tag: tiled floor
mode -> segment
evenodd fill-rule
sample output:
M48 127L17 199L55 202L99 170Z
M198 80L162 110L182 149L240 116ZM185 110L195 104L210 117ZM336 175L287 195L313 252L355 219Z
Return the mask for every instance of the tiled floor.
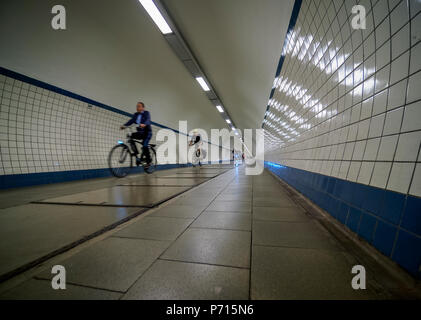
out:
M112 178L70 182L52 185L48 185L1 191L0 196L1 204L6 208L0 209L0 281L11 276L21 269L43 261L59 251L63 251L122 223L143 213L148 209L209 180L210 178L195 178L203 173L201 168L180 168L168 170L158 171L151 175L141 174L129 176L123 179ZM146 228L138 229L138 233L149 239L151 233L160 234L163 239L173 240L172 234L179 224L174 222L173 217L167 214L166 218L150 218ZM201 210L196 212L194 207L186 210L178 210L174 217L186 217L195 218L205 209L206 205L200 204ZM186 172L194 178L184 178L162 179L167 175L175 175ZM213 176L225 172L226 168L222 167L213 167ZM145 230L155 225L154 230ZM171 185L166 184L169 180Z
M382 299L391 297L372 276L368 274L367 289L358 291L352 289L351 282L353 275L350 269L359 262L353 255L345 250L341 243L321 226L318 221L292 200L276 179L267 173L253 177L244 175L244 168L228 171L152 212L139 217L120 230L109 234L105 239L98 241L60 262L67 270L67 289L62 293L48 289L51 266L47 264L46 268L32 278L1 294L0 299L72 299L76 298L87 299Z

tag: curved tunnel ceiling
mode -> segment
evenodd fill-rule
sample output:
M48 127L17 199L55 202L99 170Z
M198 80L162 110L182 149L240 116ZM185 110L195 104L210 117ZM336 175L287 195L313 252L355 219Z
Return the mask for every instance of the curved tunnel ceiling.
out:
M183 36L186 40L213 85L238 128L260 128L265 113L270 91L273 85L274 71L277 65L291 15L294 1L266 0L262 1L250 0L215 0L211 1L201 0L162 0Z
M39 2L28 0L9 0L0 2L0 42L7 45L0 52L0 66L125 111L134 113L136 101L141 98L152 110L152 121L177 129L179 120L187 120L189 129L199 127L208 130L212 128L226 128L226 124L200 87L180 62L158 29L137 0L116 1L112 0L70 1L63 3L67 13L67 30L56 31L51 28L51 9L57 2L50 0Z

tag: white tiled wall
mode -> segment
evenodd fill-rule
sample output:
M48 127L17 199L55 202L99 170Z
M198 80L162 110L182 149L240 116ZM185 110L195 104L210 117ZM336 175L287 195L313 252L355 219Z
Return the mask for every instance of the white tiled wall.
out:
M282 54L285 58L280 74L274 81L275 93L270 101L264 124L266 131L266 160L289 166L412 195L421 196L421 156L420 152L421 126L421 0L366 0L362 1L348 0L304 0L294 29L287 34L287 42ZM366 7L366 30L355 30L351 28L352 8L356 3Z
M107 168L107 157L110 150L119 140L125 140L125 133L118 128L127 121L130 117L95 106L90 106L86 103L6 76L0 75L0 175L77 170L98 169ZM159 128L152 126L155 134ZM156 143L154 135L152 142Z

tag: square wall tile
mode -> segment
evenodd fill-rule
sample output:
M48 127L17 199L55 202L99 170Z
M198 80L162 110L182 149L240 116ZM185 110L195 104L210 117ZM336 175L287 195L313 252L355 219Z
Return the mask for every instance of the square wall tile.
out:
M420 147L421 139L421 130L416 132L406 133L400 135L397 148L395 157L394 161L414 161L417 159L418 153Z
M418 235L421 236L421 215L420 211L421 205L421 198L416 197L412 196L408 196L406 200L405 208L403 214L402 222L401 223L401 227Z
M418 249L421 247L421 238L413 235L400 229L398 236L395 249L393 253L392 259L396 261L415 276L420 277L421 273L420 269L421 263L421 250Z
M418 130L421 130L421 101L412 104L406 105L403 119L402 128L402 132Z
M389 224L385 223L379 220L374 234L373 245L381 251L384 255L389 256L391 255L394 243L396 238L397 228Z
M387 189L398 192L406 194L408 191L412 175L415 165L411 163L394 163L392 167L388 184Z
M387 183L390 171L392 164L391 162L376 162L374 166L373 174L371 178L370 185L373 186L380 188L385 188Z
M399 135L394 135L392 136L385 136L381 138L381 141L377 156L377 161L392 161L395 153L396 147L398 141Z
M402 123L402 119L404 111L404 107L402 107L397 109L387 112L383 134L386 135L395 134L400 132L401 125Z

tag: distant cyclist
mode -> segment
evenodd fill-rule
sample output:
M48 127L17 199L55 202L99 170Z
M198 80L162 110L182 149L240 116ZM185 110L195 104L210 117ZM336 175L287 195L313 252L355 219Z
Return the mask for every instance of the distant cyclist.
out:
M198 159L198 163L201 167L201 163L200 161L202 154L201 145L202 147L202 138L200 134L197 129L194 129L193 131L193 135L189 143L189 146L195 146L194 157L196 157Z
M137 132L132 133L131 138L138 140L142 140L143 149L142 148L147 164L150 165L151 161L150 153L148 146L150 141L152 137L151 118L149 112L145 110L145 106L143 102L138 102L136 107L137 111L132 117L125 125L120 127L122 130L129 126L133 124L137 124ZM131 147L136 156L136 162L139 166L141 159L138 157L139 153L136 146L134 141L130 140Z

